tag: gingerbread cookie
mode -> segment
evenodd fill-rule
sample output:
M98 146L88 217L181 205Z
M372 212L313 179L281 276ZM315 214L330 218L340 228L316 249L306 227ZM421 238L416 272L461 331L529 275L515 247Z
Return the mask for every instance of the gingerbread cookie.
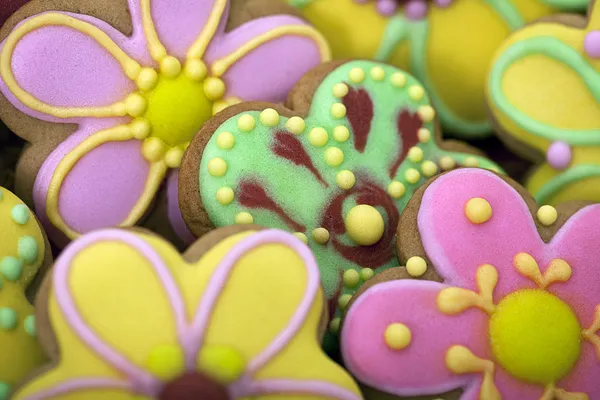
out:
M40 334L47 339L44 343L57 342L58 348L51 346L55 364L25 385L16 394L14 400L59 398L112 399L148 398L167 400L203 399L218 400L271 397L284 398L360 400L361 395L354 381L342 368L326 357L318 344L319 327L324 315L325 298L319 283L319 271L310 250L291 234L275 230L244 230L228 228L211 233L194 245L182 258L173 246L150 233L119 230L102 230L84 236L67 247L54 266L51 278L45 281L43 299L37 309L47 324L40 327Z
M9 191L0 186L0 355L0 400L7 400L14 387L35 368L46 360L37 339L34 308L28 299L33 297L27 289L38 275L44 272L52 260L50 249L46 242L44 234L32 213L22 201Z
M367 385L402 398L451 392L441 397L467 399L579 400L600 398L600 386L597 378L600 371L600 272L597 267L597 250L600 245L600 205L579 203L566 204L557 208L547 205L539 207L527 191L512 180L481 169L461 169L437 177L417 192L402 215L398 229L398 252L404 267L386 271L353 300L344 321L341 335L342 353L347 367L357 379Z
M288 109L271 104L251 103L237 105L213 118L194 139L185 155L181 170L180 199L184 220L195 235L201 236L213 227L250 223L291 231L308 244L317 258L327 298L343 308L351 294L374 273L397 265L394 249L394 239L399 215L416 188L440 171L464 165L498 169L497 165L482 157L462 143L442 143L430 101L421 84L413 77L391 66L370 61L350 61L323 65L310 72L289 95ZM337 331L338 319L332 323L332 330Z
M555 204L569 200L600 201L600 149L594 135L600 131L600 99L595 84L600 65L600 5L597 1L590 10L588 20L582 17L558 18L533 24L513 34L498 51L488 80L487 97L491 112L498 126L500 137L518 153L539 164L526 182L526 186L540 203Z
M331 43L334 59L359 58L372 59L389 63L409 71L422 82L434 102L444 129L467 138L472 138L488 134L492 132L484 99L484 91L489 64L495 51L510 32L535 19L555 13L559 10L584 10L589 0L382 0L375 1L359 0L287 0L302 11L303 15L317 27Z
M0 113L13 130L33 144L16 174L32 184L23 190L33 202L53 241L63 244L85 232L104 227L137 225L152 211L158 193L165 193L167 201L163 216L184 239L189 236L179 214L176 194L177 172L184 151L195 134L212 115L231 104L244 100L282 101L295 82L310 68L329 58L329 50L322 36L300 18L286 15L262 16L226 31L230 0L130 0L106 12L105 20L130 25L131 31L128 35L97 18L97 0L84 0L76 8L92 10L86 15L53 10L39 0L20 12L23 20L8 32L0 52L0 90L15 108L27 115L51 124L22 119L12 107ZM281 10L279 3L263 0L263 8ZM43 12L33 16L25 14L35 6Z

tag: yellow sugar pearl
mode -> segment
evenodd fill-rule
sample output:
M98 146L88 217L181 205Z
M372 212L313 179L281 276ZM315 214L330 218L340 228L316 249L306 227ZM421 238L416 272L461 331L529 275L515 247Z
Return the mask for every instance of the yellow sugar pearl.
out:
M407 158L412 162L417 163L423 160L424 154L422 149L416 146L410 148L407 154Z
M343 282L345 287L349 288L353 288L357 286L360 280L360 277L359 272L353 269L352 269L345 271L343 275Z
M237 124L238 128L243 132L248 132L252 131L255 127L255 120L253 116L249 114L244 114L238 118Z
M272 127L278 125L280 120L280 116L279 114L275 109L271 108L268 108L263 111L262 111L260 115L260 122L266 126Z
M346 216L344 221L347 233L350 238L359 245L366 246L372 245L378 242L383 235L385 227L385 222L380 212L374 207L367 205L357 205L350 210Z
M233 201L234 197L234 193L232 189L227 187L222 187L217 191L216 198L218 202L222 205L227 205L231 203Z
M479 224L487 222L492 216L492 208L489 202L482 198L472 198L465 204L465 214L469 221L475 224Z
M333 117L337 119L345 118L347 110L343 103L334 103L331 107L330 111L332 116Z
M398 181L392 181L388 186L387 190L391 197L398 199L402 197L405 193L405 185Z
M210 175L216 177L220 177L225 175L227 171L228 167L226 161L221 158L214 158L208 162L208 170Z
M373 80L377 81L381 81L385 79L385 71L382 67L378 66L374 66L370 71L370 74Z
M334 334L336 334L338 333L340 329L341 319L339 318L334 318L330 323L329 328L330 332Z
M355 176L351 171L347 170L341 170L336 176L336 183L341 189L348 190L352 188L355 184L356 180Z
M184 153L183 149L182 149L178 147L174 147L167 151L167 152L165 156L165 161L168 167L171 168L179 168L181 164L183 157Z
M557 210L553 207L549 205L545 205L540 207L537 213L538 220L545 226L549 226L555 223L558 217Z
M424 161L422 165L421 166L421 170L424 176L426 177L430 177L434 175L438 172L438 167L434 162L430 161Z
M182 374L185 370L185 355L183 351L179 346L171 345L164 345L156 347L151 351L146 365L148 370L154 375L165 381L171 380Z
M294 134L298 135L299 134L303 133L306 127L305 121L301 117L295 116L293 117L292 117L287 121L285 125L288 130Z
M326 149L325 154L325 160L326 162L329 166L334 167L338 166L342 163L344 159L344 155L343 153L339 148L335 147L330 147Z
M393 86L400 88L404 87L406 84L406 78L405 74L400 72L397 72L391 75L391 82Z
M308 239L306 235L307 234L305 234L301 232L296 232L295 231L294 236L306 244L308 243Z
M206 97L210 100L214 101L222 98L224 94L226 89L225 84L221 79L214 77L209 77L204 81L203 86Z
M178 59L172 56L166 56L160 63L160 69L163 75L169 78L173 78L179 75L182 68L181 64Z
M246 212L239 212L235 217L235 223L238 224L251 224L255 221L253 217L250 213Z
M186 62L186 64L184 68L184 72L187 78L193 81L197 82L201 81L206 77L207 73L207 66L202 60L198 59L191 59Z
M363 268L360 273L362 280L366 282L367 281L372 278L375 274L372 268Z
M344 294L338 298L338 305L341 310L345 310L347 307L352 297L352 295L348 294Z
M320 227L321 228L317 228L312 231L312 236L315 241L320 244L324 244L328 242L330 238L330 234L328 230L324 228Z
M127 114L134 117L138 117L143 115L146 111L148 106L148 102L143 96L138 93L133 93L126 98L125 103Z
M143 140L149 137L152 131L152 127L149 121L140 117L131 123L130 128L134 137L139 140Z
M420 128L418 131L418 138L421 143L426 143L430 141L431 137L431 133L429 129L425 128Z
M355 67L350 70L348 75L351 82L356 83L360 83L364 81L365 77L365 72L363 69Z
M411 342L412 338L412 334L410 330L406 325L399 323L393 323L388 326L385 331L384 336L385 341L388 347L393 350L402 350L409 346Z
M424 88L418 85L413 85L408 88L408 94L410 99L414 101L419 101L423 99L425 94Z
M344 83L339 83L335 85L334 86L332 90L333 96L337 98L342 98L347 95L349 90L348 86Z
M136 80L136 83L139 89L143 91L149 91L155 88L158 81L158 73L152 68L143 68L140 72Z
M328 136L327 132L324 128L320 127L316 127L311 130L309 134L309 141L313 146L320 147L324 146L327 142L328 140Z
M211 345L201 347L197 360L197 365L198 369L222 384L228 384L236 381L242 375L246 368L246 362L241 353L229 346Z
M142 154L145 159L151 162L156 162L162 159L165 155L168 150L168 146L164 142L158 138L154 137L150 137L143 141L142 148Z
M470 156L472 157L467 157L464 161L463 165L466 167L478 167L479 165L479 161L477 158Z
M414 257L409 258L406 264L406 269L409 275L413 277L420 277L426 272L427 268L427 264L425 260L421 257L417 256L412 256Z
M444 170L448 170L453 169L456 165L456 163L454 159L453 159L449 156L442 156L439 161L440 167Z
M420 172L413 168L410 168L406 170L405 174L405 178L408 183L413 184L417 183L420 179L421 177Z
M432 122L435 117L435 110L430 106L420 106L417 112L422 121L422 122L427 123Z
M235 143L235 139L232 133L228 132L221 132L217 137L217 145L220 149L227 150L228 150L234 147Z
M333 131L333 136L335 140L341 143L347 141L350 135L350 133L347 127L345 126L339 125L341 126L336 126Z

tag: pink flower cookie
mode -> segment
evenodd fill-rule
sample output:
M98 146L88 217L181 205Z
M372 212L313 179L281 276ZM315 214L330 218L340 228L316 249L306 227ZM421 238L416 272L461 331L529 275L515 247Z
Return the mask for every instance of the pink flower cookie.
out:
M531 196L514 182L486 170L462 169L441 175L415 194L401 218L398 243L399 254L406 267L391 270L368 285L351 304L342 328L342 352L347 367L359 381L376 389L402 398L421 395L446 394L447 398L494 400L500 399L545 400L579 400L600 398L600 336L600 271L597 266L597 255L600 244L600 205L569 204L556 209L550 206L537 207Z
M112 229L96 231L80 238L67 247L55 264L51 278L46 280L38 307L41 322L40 335L56 362L15 392L14 400L68 399L103 400L147 399L170 400L227 400L257 398L321 400L361 400L360 391L350 375L323 353L318 338L323 331L325 301L314 257L306 245L291 234L276 230L256 231L256 227L244 228L228 228L213 232L191 247L183 257L167 242L148 233Z
M212 115L231 104L244 100L281 101L304 72L330 57L327 44L319 33L299 18L287 15L275 15L260 17L226 31L230 9L230 0L128 0L131 21L121 22L122 10L115 10L114 14L118 24L131 24L131 33L127 35L94 16L48 10L38 4L45 12L32 16L23 15L22 21L9 32L0 49L0 91L19 111L38 120L61 124L74 124L73 133L65 133L66 126L44 124L28 119L19 119L13 107L0 113L16 133L33 143L35 149L26 154L17 174L33 185L21 184L54 241L62 244L92 230L105 227L138 225L152 210L164 182L167 202L164 218L182 238L189 240L190 236L179 214L177 195L177 172L184 152L192 138ZM93 10L96 0L84 0L78 8ZM281 9L280 5L265 2L264 9Z

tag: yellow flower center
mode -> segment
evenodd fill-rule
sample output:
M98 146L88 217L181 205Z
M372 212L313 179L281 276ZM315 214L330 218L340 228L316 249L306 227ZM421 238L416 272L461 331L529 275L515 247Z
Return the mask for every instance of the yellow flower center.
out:
M508 295L498 304L490 319L489 331L492 350L497 362L512 375L520 379L543 385L553 384L569 373L580 356L582 336L582 330L576 316L570 306L557 297L545 291L536 289L518 291Z

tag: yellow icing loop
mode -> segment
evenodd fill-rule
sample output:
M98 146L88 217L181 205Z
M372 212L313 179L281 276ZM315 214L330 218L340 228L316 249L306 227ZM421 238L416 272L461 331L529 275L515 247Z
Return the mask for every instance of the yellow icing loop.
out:
M220 21L227 5L227 0L215 0L212 11L207 21L203 30L197 39L192 45L188 51L187 56L188 59L199 59L203 57L206 50L218 27Z

